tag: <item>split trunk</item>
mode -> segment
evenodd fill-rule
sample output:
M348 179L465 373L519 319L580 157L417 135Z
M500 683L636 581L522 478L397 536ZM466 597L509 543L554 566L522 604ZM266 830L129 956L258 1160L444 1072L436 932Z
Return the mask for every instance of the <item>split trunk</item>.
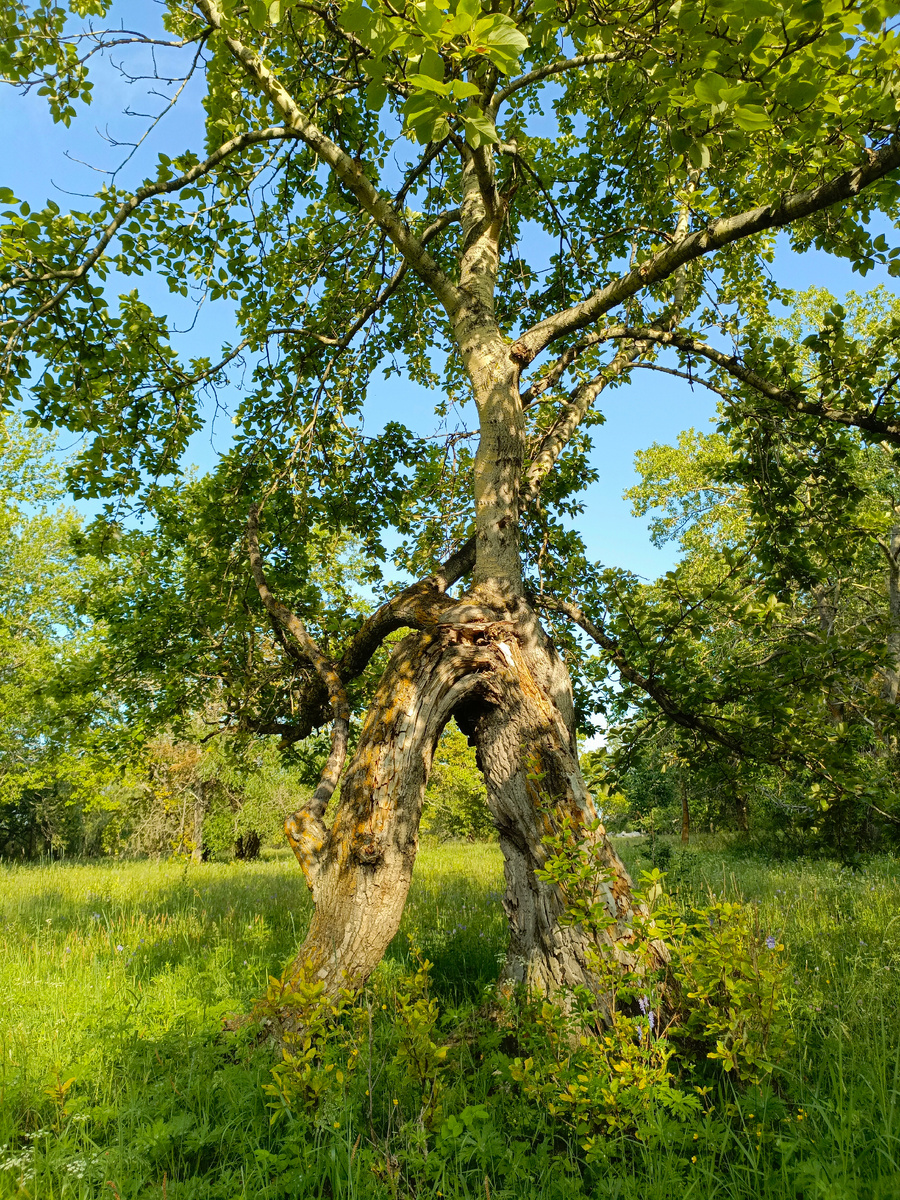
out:
M546 994L577 985L592 986L591 958L598 944L585 929L565 923L566 898L561 889L538 878L549 854L544 839L554 832L589 841L600 866L596 885L613 921L604 939L608 951L627 959L632 913L629 877L602 828L595 828L596 810L579 771L568 671L525 603L499 617L478 604L461 601L443 608L434 624L411 634L395 648L363 726L358 748L342 780L340 805L330 828L303 809L288 821L287 832L315 899L315 911L308 934L294 965L294 972L323 979L329 993L360 986L378 964L399 927L413 871L424 792L437 742L452 715L475 747L505 862L505 903L510 937L504 976Z

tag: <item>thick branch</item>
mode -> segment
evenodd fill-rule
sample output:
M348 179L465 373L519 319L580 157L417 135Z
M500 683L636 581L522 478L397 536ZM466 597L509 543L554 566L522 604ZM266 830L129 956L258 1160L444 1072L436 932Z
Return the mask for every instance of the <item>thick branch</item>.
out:
M581 302L538 323L520 337L513 347L514 358L524 363L530 362L551 343L586 326L634 295L673 274L679 267L737 241L767 230L784 227L840 202L850 199L900 166L900 136L895 136L864 164L847 171L815 188L784 196L778 201L718 220L661 250L637 267L598 290Z
M634 341L622 348L608 365L597 376L575 388L561 408L554 423L544 434L537 451L525 472L521 494L522 509L535 498L543 481L553 468L560 455L577 430L597 398L610 381L622 375L634 362L638 355L646 349L647 342Z
M392 633L403 628L422 629L435 626L449 610L457 607L459 602L445 595L445 590L473 569L475 561L475 538L471 537L430 577L413 584L378 608L363 624L349 642L340 659L333 666L341 687L346 686L361 675L384 640ZM293 722L258 722L244 718L244 724L259 733L280 734L285 742L290 744L303 739L327 720L328 689L324 679L317 672L304 687L300 698L298 718Z
M605 338L630 340L638 338L664 345L671 345L683 351L707 359L767 398L795 412L822 417L833 422L861 429L875 436L896 441L900 436L900 422L879 418L873 411L855 412L828 404L824 401L807 399L799 389L779 387L743 364L737 357L718 350L714 347L696 340L692 335L673 331L660 331L622 325L608 327L602 331Z
M214 29L221 34L230 51L266 97L283 115L289 127L330 169L355 196L362 207L396 246L412 268L427 285L448 313L455 312L459 299L457 290L417 238L410 231L395 208L372 184L360 164L323 133L304 113L274 73L255 52L223 29L223 15L217 0L197 0L198 6Z
M327 692L334 718L331 751L317 787L307 807L313 818L320 820L337 785L345 759L348 745L350 710L343 684L334 664L321 651L306 629L302 621L273 596L266 580L259 542L259 509L254 503L249 510L247 529L251 570L262 602L272 617L289 632L313 667Z

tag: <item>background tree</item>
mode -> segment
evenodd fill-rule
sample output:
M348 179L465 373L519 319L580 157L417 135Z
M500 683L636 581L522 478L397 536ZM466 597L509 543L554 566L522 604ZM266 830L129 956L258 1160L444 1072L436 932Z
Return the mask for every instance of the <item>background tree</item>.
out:
M8 9L3 70L13 83L41 87L56 118L68 122L89 94L91 56L110 46L171 51L185 81L202 74L206 144L160 155L154 177L131 189L114 177L87 212L9 208L2 299L7 387L41 423L61 423L88 436L72 482L82 495L141 493L151 506L201 418L201 395L243 357L247 367L235 441L212 485L236 548L250 500L249 557L260 600L308 666L306 687L280 721L302 738L332 711L333 750L320 784L289 829L317 907L296 970L314 969L331 989L366 978L396 930L411 875L423 794L438 736L452 714L476 747L506 863L510 948L506 974L544 989L591 981L589 934L560 922L562 895L539 877L547 825L593 843L609 877L597 882L611 921L599 941L614 945L630 930L629 878L600 827L578 767L569 672L536 616L543 608L579 622L615 662L616 641L570 599L595 596L599 582L564 519L573 513L600 394L673 344L687 354L725 334L759 367L759 353L742 336L775 294L765 268L776 230L788 228L794 245L845 254L863 268L894 253L868 223L878 209L894 214L899 190L895 12L879 0L681 4L442 2L315 5L202 0L162 6L165 32L78 31L63 9ZM358 536L376 567L396 535L396 562L420 581L393 593L336 652L310 636L313 614L274 595L265 573L320 526ZM232 301L239 331L217 361L177 356L167 321L136 292L111 297L112 273L161 276L176 295ZM440 393L442 414L460 405L461 428L428 442L393 420L372 435L361 420L372 375L383 366ZM768 403L896 438L896 396L807 399L769 379ZM414 631L390 653L346 771L352 684L387 635L401 627ZM630 681L672 707L652 679L631 668ZM341 800L331 825L322 818L340 776Z
M422 832L440 839L487 840L496 835L486 801L487 796L483 778L478 770L475 754L455 722L451 720L442 733L435 754L425 794L422 817Z
M209 737L209 728L195 718L192 739L163 734L148 740L142 770L130 797L123 797L120 847L121 851L165 857L179 854L201 862L210 857L233 857L246 861L259 857L262 845L284 845L283 825L286 818L307 798L313 788L303 782L304 769L285 765L273 740L262 740L248 746L229 738Z
M62 466L49 437L25 430L21 421L0 413L0 855L29 857L42 853L96 853L101 847L111 788L129 759L128 739L117 738L115 709L80 690L91 661L103 651L102 631L79 612L79 601L98 564L75 554L70 541L80 530L80 518L63 503Z
M895 600L896 452L887 441L868 445L860 432L816 419L787 420L779 409L753 413L751 391L739 402L722 376L705 381L723 393L720 432L712 435L683 434L677 446L655 446L637 457L643 480L630 493L638 513L652 513L655 540L678 539L683 554L677 569L653 585L630 585L630 627L655 629L654 643L640 648L628 632L630 659L682 708L668 715L633 691L609 699L629 721L618 744L624 776L643 793L636 766L658 756L661 740L678 739L704 823L747 828L752 807L765 826L849 854L878 837L891 839L896 816ZM882 289L864 296L849 295L845 309L820 288L800 296L789 317L759 326L758 340L791 355L793 384L810 394L828 388L853 404L867 394L874 399L894 385L898 302ZM711 808L701 798L717 796Z

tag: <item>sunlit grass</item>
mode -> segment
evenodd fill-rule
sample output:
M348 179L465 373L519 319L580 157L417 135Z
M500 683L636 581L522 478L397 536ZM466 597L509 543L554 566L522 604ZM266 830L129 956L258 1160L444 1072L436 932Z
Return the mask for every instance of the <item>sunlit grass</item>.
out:
M301 1184L295 1167L279 1166L280 1127L271 1128L262 1090L273 1061L271 1048L222 1035L222 1017L248 1011L297 948L310 914L310 901L295 861L283 854L251 864L115 863L2 866L0 876L0 1194L34 1198L117 1196L122 1200L166 1195L166 1200L237 1200L238 1196L411 1196L359 1164L369 1130L350 1127L351 1113L338 1113L333 1133L318 1126L311 1152L317 1183ZM521 1172L531 1172L526 1193L544 1199L583 1195L660 1200L664 1197L885 1198L900 1195L900 885L893 860L878 859L855 871L830 863L782 864L675 848L670 879L685 904L711 891L738 894L758 906L760 927L786 944L797 1046L769 1100L724 1087L718 1104L729 1111L727 1141L705 1143L695 1163L674 1149L633 1150L628 1171L578 1177L569 1147L536 1124L533 1140L506 1151L503 1134L476 1169L463 1164L443 1195L485 1197L484 1175L494 1200L523 1196ZM504 951L501 854L495 845L450 845L421 851L403 924L379 973L384 982L402 975L418 950L433 962L433 990L448 1011L479 998L497 974ZM492 1104L494 1067L476 1055L449 1091L447 1105ZM635 874L644 866L641 844L619 842Z

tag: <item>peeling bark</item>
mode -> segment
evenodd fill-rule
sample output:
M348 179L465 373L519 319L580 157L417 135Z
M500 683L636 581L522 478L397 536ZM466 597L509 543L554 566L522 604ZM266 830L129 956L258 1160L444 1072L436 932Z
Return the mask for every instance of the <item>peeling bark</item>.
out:
M331 828L307 809L289 819L285 829L314 897L315 910L307 936L294 964L294 974L311 973L323 980L329 993L361 985L379 962L400 924L418 846L418 829L426 783L440 733L460 702L491 689L492 649L476 644L470 626L445 624L429 632L412 634L395 648L364 723L357 751L342 782L340 804Z
M497 622L485 632L503 658L494 676L501 700L469 715L469 727L488 787L488 801L498 829L505 860L506 890L504 906L509 922L510 940L504 972L505 979L545 994L581 985L596 991L591 961L599 946L594 936L582 928L562 923L567 901L560 888L537 878L549 855L544 840L548 834L559 834L566 816L572 821L570 836L589 841L600 870L595 886L615 924L600 939L601 946L623 961L630 960L628 948L632 921L631 880L603 828L591 829L598 815L579 768L568 673L534 617L517 623Z

